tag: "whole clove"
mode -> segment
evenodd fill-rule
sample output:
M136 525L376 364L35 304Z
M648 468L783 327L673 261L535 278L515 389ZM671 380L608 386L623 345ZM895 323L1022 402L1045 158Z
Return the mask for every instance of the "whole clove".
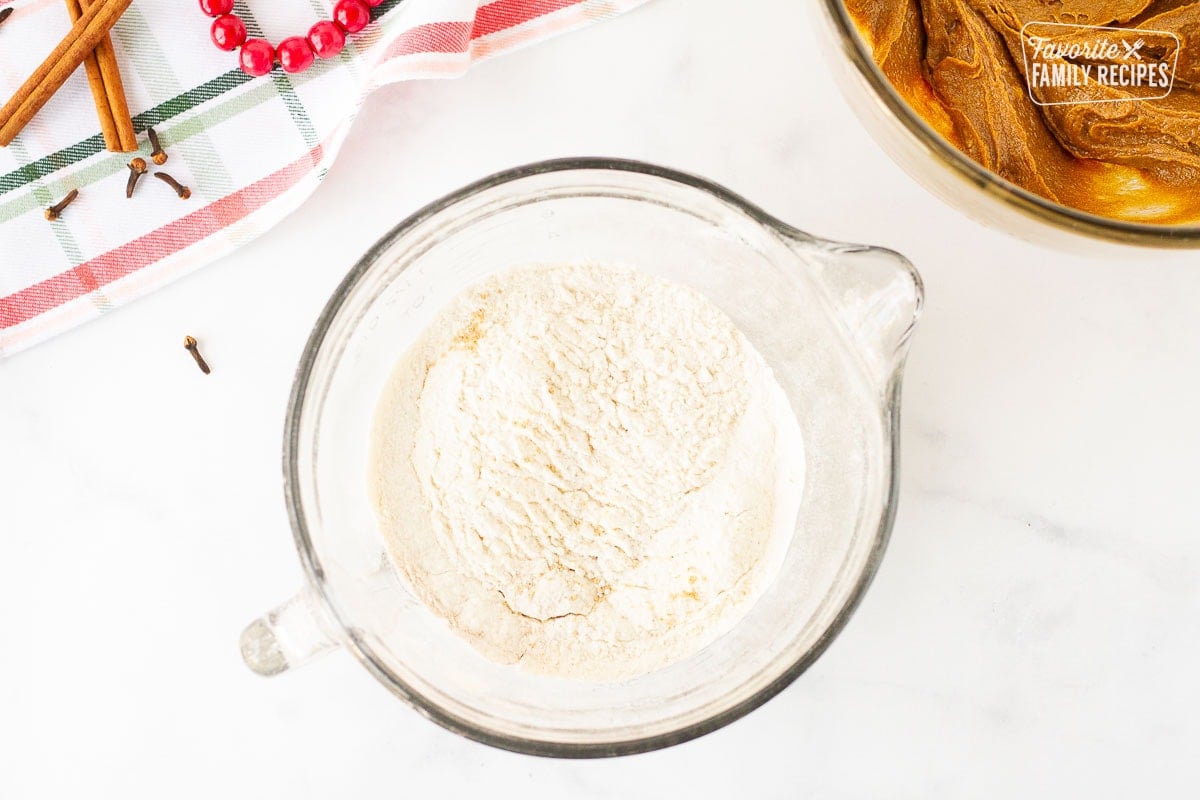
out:
M191 192L190 188L184 185L180 184L177 180L167 173L159 171L154 173L154 176L170 186L181 199L187 199L191 197Z
M130 172L127 182L126 191L126 195L127 199L132 197L136 185L140 177L147 172L147 165L145 160L140 157L135 157L128 165Z
M148 137L153 149L151 156L153 163L160 166L168 160L168 156L161 146L158 135L154 129L151 127L146 129Z
M199 353L197 340L192 335L186 335L184 341L184 346L191 354L201 371L205 374L210 374L211 371L209 366L201 354Z
M78 189L72 189L64 198L57 203L47 208L44 213L47 220L52 221L59 219L63 210L69 205L78 197L79 193Z

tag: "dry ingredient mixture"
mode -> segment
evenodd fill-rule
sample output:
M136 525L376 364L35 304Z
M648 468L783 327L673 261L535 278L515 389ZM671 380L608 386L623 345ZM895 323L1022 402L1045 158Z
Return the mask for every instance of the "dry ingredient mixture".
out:
M1180 224L1200 222L1200 3L1187 0L844 0L881 69L904 99L929 124L969 157L1002 177L1047 199L1095 214L1137 222ZM1095 78L1144 65L1163 70L1175 67L1173 86L1164 98L1162 80L1134 87L1097 84ZM1046 70L1030 76L1038 43L1062 54L1064 85L1045 86ZM1086 25L1144 30L1146 35L1081 28ZM1030 95L1031 76L1040 101L1054 104L1036 105ZM1179 47L1168 37L1150 31L1175 34Z
M374 427L370 473L379 522L394 564L424 603L487 657L537 673L590 680L618 680L655 670L695 653L734 626L773 579L791 539L803 483L803 451L798 421L767 364L724 314L693 290L624 268L590 265L524 267L492 276L455 298L402 357L381 398Z

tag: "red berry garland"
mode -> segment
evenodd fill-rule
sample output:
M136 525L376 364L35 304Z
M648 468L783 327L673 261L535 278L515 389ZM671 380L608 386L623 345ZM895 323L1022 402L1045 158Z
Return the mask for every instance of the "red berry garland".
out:
M346 34L361 31L370 21L370 9L381 4L384 0L338 0L333 9L332 20L323 20L313 25L305 36L286 37L276 48L263 38L247 39L247 29L242 20L233 12L234 0L198 0L201 11L214 19L210 34L213 42L220 50L231 51L240 47L239 65L243 71L252 76L260 76L269 73L277 61L285 72L298 73L312 65L316 57L327 59L338 55L344 47Z
M354 33L363 29L370 22L370 10L365 0L338 0L333 10L333 19L346 33Z
M216 46L222 50L231 51L239 47L246 41L247 35L246 27L239 17L230 14L226 14L215 18L211 30L211 37Z
M265 39L255 38L246 41L242 46L239 56L239 64L242 70L252 76L260 76L268 74L273 66L275 55L274 48Z
M215 17L232 13L234 3L233 0L199 0L199 4L202 11L207 15L211 17Z
M307 37L309 43L317 57L325 59L334 57L343 49L345 41L345 32L333 21L326 20L319 22L312 26Z

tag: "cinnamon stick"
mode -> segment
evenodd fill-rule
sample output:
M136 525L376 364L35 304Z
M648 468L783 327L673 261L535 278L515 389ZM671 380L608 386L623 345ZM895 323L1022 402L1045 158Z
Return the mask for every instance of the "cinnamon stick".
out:
M68 33L0 111L0 146L7 146L49 99L95 48L129 6L133 0L96 0L84 12Z
M129 110L117 59L110 35L106 33L100 41L93 53L97 60L119 141L119 151L130 152L139 149ZM78 0L83 10L88 8L97 0Z
M118 151L121 147L103 78L95 50L85 58L84 64L98 119L106 148L110 151ZM82 13L80 6L81 0L66 0L67 9L73 24L78 21Z

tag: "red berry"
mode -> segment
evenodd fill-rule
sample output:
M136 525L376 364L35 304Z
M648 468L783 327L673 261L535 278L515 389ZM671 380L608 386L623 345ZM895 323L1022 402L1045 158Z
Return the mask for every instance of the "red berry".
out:
M370 22L370 7L362 0L338 0L333 11L333 18L340 27L347 33L354 33L363 29Z
M242 45L246 41L247 33L245 25L236 15L226 14L215 19L211 27L211 39L220 50L231 51Z
M373 8L381 5L384 0L364 0L368 5Z
M252 76L262 76L270 72L273 66L275 54L271 44L264 39L257 38L248 40L244 43L239 54L239 63L242 70Z
M340 27L332 21L325 20L314 24L307 35L308 42L317 57L325 59L334 57L342 51L345 41L345 35Z
M203 13L211 17L217 17L231 13L234 5L234 0L199 0L199 5Z
M277 56L282 69L289 73L299 73L311 66L314 60L314 53L305 37L293 36L280 41L277 47Z

